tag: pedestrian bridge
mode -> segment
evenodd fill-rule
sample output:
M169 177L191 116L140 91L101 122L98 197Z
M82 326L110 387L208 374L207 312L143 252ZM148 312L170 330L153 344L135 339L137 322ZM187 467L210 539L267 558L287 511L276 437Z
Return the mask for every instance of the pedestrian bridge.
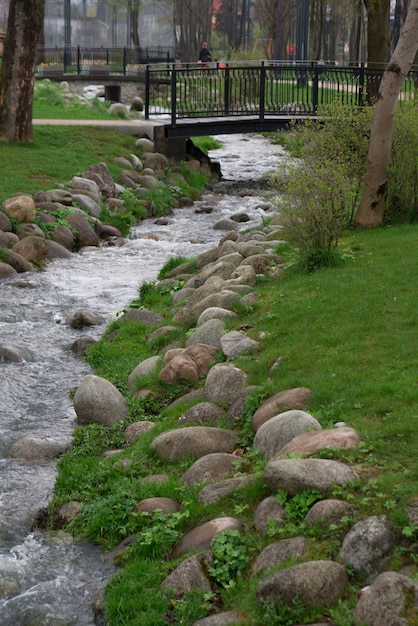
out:
M351 107L359 107L374 101L385 67L368 67L364 64L353 66L324 65L318 62L305 63L265 62L256 63L215 63L208 66L166 64L148 65L145 70L145 118L164 121L165 137L172 138L231 133L271 131L290 128L295 121L316 117L336 100ZM401 99L414 98L418 87L418 67L414 66L403 84Z

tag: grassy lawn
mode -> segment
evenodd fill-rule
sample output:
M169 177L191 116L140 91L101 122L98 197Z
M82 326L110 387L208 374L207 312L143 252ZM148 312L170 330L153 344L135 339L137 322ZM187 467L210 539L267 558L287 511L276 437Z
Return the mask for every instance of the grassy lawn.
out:
M120 173L121 167L114 163L115 156L127 156L134 151L134 138L127 133L121 133L110 130L90 127L70 127L34 126L33 131L34 138L33 142L9 144L0 143L0 161L2 165L2 175L0 179L0 203L10 196L18 192L31 194L39 190L47 190L69 181L73 176L78 175L94 163L102 161L106 163L114 177Z

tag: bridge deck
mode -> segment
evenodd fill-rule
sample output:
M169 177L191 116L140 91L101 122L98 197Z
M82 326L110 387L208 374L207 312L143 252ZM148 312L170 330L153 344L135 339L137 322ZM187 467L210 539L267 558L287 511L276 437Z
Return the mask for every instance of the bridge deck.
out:
M166 138L183 138L197 136L244 133L267 132L274 132L280 130L289 130L293 124L308 119L317 119L317 116L295 115L279 115L275 116L265 116L262 120L257 116L232 116L201 118L178 118L175 125L168 121L164 123L165 135Z

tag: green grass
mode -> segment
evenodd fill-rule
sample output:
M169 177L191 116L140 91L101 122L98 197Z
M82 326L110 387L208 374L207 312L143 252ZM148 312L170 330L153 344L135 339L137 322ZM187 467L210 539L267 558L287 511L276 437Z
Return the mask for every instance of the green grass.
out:
M107 119L114 119L114 116L108 113L109 105L96 98L81 103L75 96L73 100L67 100L63 98L58 84L48 80L36 80L33 101L33 110L32 114L34 119L80 119L84 120Z
M399 569L412 552L417 530L409 527L404 507L418 497L418 433L416 426L418 399L416 346L417 322L415 288L418 260L415 250L417 231L416 225L346 232L341 245L347 254L343 265L303 275L292 270L293 251L289 246L280 250L288 266L282 279L265 278L256 286L260 301L240 311L239 320L229 322L230 328L248 327L247 333L256 340L264 332L259 353L235 359L235 364L247 372L250 384L259 385L239 425L240 442L249 446L238 470L259 476L253 485L213 505L197 506L198 488L184 488L178 479L191 463L162 463L149 450L150 441L159 433L177 426L178 417L189 407L165 408L174 395L186 391L165 388L149 378L153 396L145 400L129 398L130 416L124 424L111 427L84 426L76 429L74 450L60 459L51 515L59 504L75 499L84 503L82 514L69 527L76 536L96 542L108 549L134 532L138 537L121 562L123 567L108 585L106 597L108 626L130 625L189 624L213 611L214 605L245 612L248 625L305 623L321 620L317 609L309 612L302 607L260 607L255 600L257 581L244 572L237 583L220 590L215 599L195 591L183 598L170 598L158 589L165 576L179 561L171 560L170 547L181 533L219 515L239 516L245 527L245 547L250 563L268 542L303 533L310 540L309 558L336 558L342 538L353 523L369 515L387 514L405 537L394 558L394 567ZM279 390L302 385L313 389L314 403L309 409L325 429L342 420L361 434L361 443L355 450L327 450L324 456L353 464L361 479L357 487L336 490L334 495L350 502L351 514L340 527L308 527L297 520L314 493L287 500L288 524L265 537L254 530L255 506L268 494L260 475L265 463L251 452L251 415L262 399ZM87 357L98 375L112 379L126 395L126 378L136 364L162 347L142 340L149 329L132 327L132 323L117 319L109 330L119 330L110 342L104 339L91 347ZM172 497L183 503L176 519L142 517L133 510L136 502L150 495ZM139 300L135 303L162 312L170 324L171 306L165 289L142 286ZM346 596L331 611L334 623L349 625L361 582L352 578ZM150 419L156 423L155 429L128 446L121 439L123 426L137 419ZM165 473L169 480L158 484L147 483L146 477L153 473ZM122 447L119 457L105 459L100 455L104 448ZM281 360L277 369L269 370L279 356ZM128 467L117 462L128 458Z
M31 194L39 190L48 190L68 181L74 176L79 175L91 165L102 161L107 164L113 176L118 176L122 168L113 162L116 156L127 156L133 152L133 138L127 133L119 133L111 130L88 127L74 127L34 126L33 131L34 138L33 142L18 144L0 143L0 161L2 165L2 175L0 179L0 203L10 196L18 192Z

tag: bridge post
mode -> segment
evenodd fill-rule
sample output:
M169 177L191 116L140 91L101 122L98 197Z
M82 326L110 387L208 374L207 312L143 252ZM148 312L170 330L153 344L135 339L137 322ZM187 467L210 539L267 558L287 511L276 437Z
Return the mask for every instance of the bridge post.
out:
M179 162L186 160L186 138L167 138L165 135L165 126L154 126L154 144L156 152L160 152L170 159L174 159Z
M259 111L259 116L260 122L264 122L265 106L265 91L266 69L263 60L261 65L260 82L260 88Z
M176 127L177 105L176 107L177 99L177 75L175 62L172 66L171 81L171 123L172 127Z

